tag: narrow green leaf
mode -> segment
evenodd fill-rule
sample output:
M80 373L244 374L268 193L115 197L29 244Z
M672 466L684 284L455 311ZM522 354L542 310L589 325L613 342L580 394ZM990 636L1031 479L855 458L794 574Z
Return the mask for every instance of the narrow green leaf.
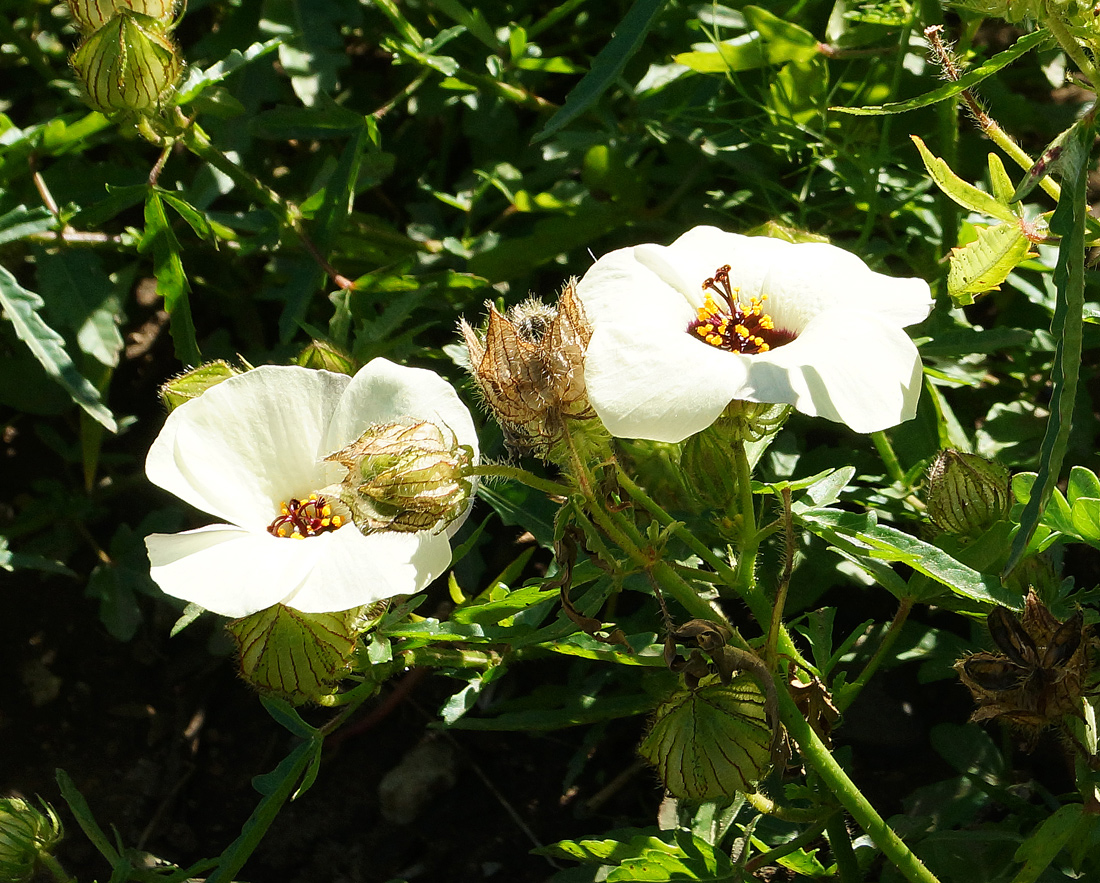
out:
M57 223L52 213L44 207L37 207L29 210L23 205L18 205L13 209L0 216L0 245L49 230Z
M1013 593L1005 589L996 578L982 574L952 557L941 549L894 528L877 524L873 515L852 513L830 508L821 508L795 513L796 521L838 548L854 556L880 562L903 563L948 588L956 595L985 603L1017 608L1019 601Z
M1049 39L1049 34L1044 30L1038 30L1022 37L1010 48L998 54L981 65L965 74L958 80L916 98L876 106L856 107L846 107L834 106L831 110L853 115L876 115L901 113L931 105L959 94L964 90L971 89L979 83L1008 65L1027 52L1039 47Z
M1058 295L1051 330L1057 342L1051 380L1053 387L1049 418L1040 453L1040 467L1032 494L1020 517L1020 527L1003 573L1008 574L1021 558L1039 521L1057 481L1069 439L1080 371L1083 333L1085 232L1086 219L1088 215L1087 182L1095 119L1095 109L1085 117L1090 123L1076 129L1066 144L1066 162L1060 199L1050 222L1050 231L1061 238L1054 278Z
M77 369L66 349L64 338L48 325L39 314L44 305L42 297L21 287L13 275L0 265L0 307L13 326L17 336L25 343L49 376L64 387L74 402L99 423L112 432L118 431L112 412L102 403L99 392Z
M472 12L465 7L457 0L432 0L432 5L461 25L493 52L499 52L501 48L501 41L497 39L492 27L486 20L480 9L475 7Z
M979 229L977 239L964 246L951 250L948 291L953 300L960 305L973 303L973 295L996 289L1021 262L1030 256L1030 242L1016 223L1008 223Z
M87 250L67 249L56 252L37 255L38 279L41 294L50 307L51 313L76 333L79 349L106 367L117 367L124 342L119 327L120 304L113 285L98 255Z
M189 285L180 256L179 243L168 222L161 194L152 188L147 195L145 206L145 228L138 250L142 252L152 251L154 259L154 274L157 280L157 294L164 299L165 307L171 317L170 331L175 345L176 355L185 366L198 366L202 360L190 311L188 297Z
M236 49L232 50L224 59L204 70L190 69L184 82L179 88L177 100L180 104L190 102L208 87L223 80L236 70L276 50L284 42L281 36L262 43L254 43L242 52Z
M97 823L85 799L66 772L59 768L55 770L55 777L62 795L82 830L96 848L113 867L119 862L119 854L109 839Z
M1084 811L1080 804L1069 804L1060 807L1043 821L1019 847L1014 856L1015 860L1024 862L1024 866L1011 883L1034 883L1051 864L1073 834Z
M629 60L641 45L665 0L636 0L630 10L617 27L611 40L594 59L590 70L570 92L564 104L550 119L532 141L537 142L544 140L565 126L594 104L623 70Z
M323 739L313 738L299 744L272 772L253 780L254 787L264 796L242 828L241 833L219 857L217 868L207 878L207 883L230 883L249 858L277 815L321 750Z
M942 192L962 207L1014 224L1018 221L1017 215L1009 206L1000 202L992 196L965 181L954 173L946 162L932 154L925 145L922 139L915 135L909 135L919 151L928 172Z

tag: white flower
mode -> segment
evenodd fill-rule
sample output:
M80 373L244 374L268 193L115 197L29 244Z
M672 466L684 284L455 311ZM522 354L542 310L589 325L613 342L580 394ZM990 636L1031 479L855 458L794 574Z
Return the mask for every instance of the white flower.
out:
M323 458L357 440L369 427L408 418L429 421L448 428L460 444L470 446L477 461L478 443L471 416L451 386L435 373L375 359L353 377L297 367L264 366L230 378L172 412L150 450L145 468L150 481L225 522L175 534L153 534L146 539L152 576L164 592L226 616L241 617L279 603L310 613L341 611L396 595L416 593L447 568L451 559L449 539L465 517L453 521L445 531L361 533L353 524L325 525L298 540L274 535L268 530L294 500L304 502L339 479L345 470Z
M692 229L668 247L650 244L617 250L597 260L577 286L577 292L594 330L585 361L585 377L592 405L613 436L677 442L708 427L733 400L791 404L804 413L844 423L860 433L883 429L914 417L921 384L921 362L915 346L902 328L926 318L933 302L924 280L892 278L873 272L854 255L824 243L794 244L766 237L748 237L705 226ZM731 312L730 300L740 313L723 328Z

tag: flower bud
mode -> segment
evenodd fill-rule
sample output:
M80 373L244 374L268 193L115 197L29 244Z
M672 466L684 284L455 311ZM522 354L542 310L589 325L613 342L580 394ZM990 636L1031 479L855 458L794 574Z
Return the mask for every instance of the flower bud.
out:
M30 879L40 857L48 852L61 840L63 833L61 822L52 808L43 801L44 814L20 798L0 798L0 880L15 883Z
M238 644L240 673L243 679L262 693L277 695L296 705L312 702L321 702L334 693L341 677L349 670L354 654L358 635L367 625L368 606L333 613L306 613L281 604L277 604L230 622L225 626Z
M485 402L503 429L506 442L513 450L546 459L562 437L565 420L592 417L583 376L584 354L592 335L572 280L564 290L555 308L533 298L501 315L490 302L488 326L481 334L463 320L459 324L469 352L472 375Z
M132 13L152 18L164 30L169 30L175 26L181 6L180 0L68 0L67 4L76 26L85 35L91 34L109 22L113 18L124 13Z
M170 411L190 400L194 399L213 386L241 372L222 360L217 360L183 372L162 385L160 389L160 395L163 402Z
M124 12L117 15L85 39L71 58L72 65L85 90L88 103L95 109L105 113L128 111L147 114L157 110L165 93L175 85L183 67L173 42L154 20L146 16Z
M352 358L345 353L328 343L314 340L303 349L294 360L294 364L311 369L321 369L350 376L356 374L356 366Z
M668 792L675 797L696 800L708 800L731 796L738 792L752 792L771 766L772 729L767 720L765 695L748 674L741 674L724 686L716 675L705 678L697 689L677 691L657 708L648 733L639 748L641 756L655 766Z
M928 480L927 511L932 522L944 532L976 538L996 522L1007 517L1011 503L1010 483L1011 476L1008 470L996 462L977 455L946 449L940 453L930 469Z
M352 519L363 533L384 530L409 532L442 528L462 514L472 493L472 484L464 475L472 460L472 450L460 444L450 431L426 422L400 422L373 426L355 442L326 458L345 467L349 472L339 486L339 499L350 510Z

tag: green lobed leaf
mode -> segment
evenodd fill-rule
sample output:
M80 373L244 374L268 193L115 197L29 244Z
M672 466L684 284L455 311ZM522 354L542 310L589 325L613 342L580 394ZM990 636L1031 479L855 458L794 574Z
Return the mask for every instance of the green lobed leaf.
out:
M901 113L928 106L955 96L967 89L971 89L982 81L1005 67L1027 52L1040 47L1050 39L1050 35L1044 30L1038 30L1023 36L1012 46L965 74L957 80L916 98L876 106L856 107L833 106L831 110L853 115L876 115Z
M663 5L665 0L635 0L630 10L614 30L614 36L595 58L589 71L570 92L564 104L547 122L532 140L537 143L549 137L594 105L620 74L629 60L639 48Z
M1016 213L1006 204L965 181L954 173L946 162L932 154L918 135L910 135L921 156L925 166L933 180L943 193L962 207L1014 224L1019 220Z
M1019 264L1033 255L1030 251L1030 243L1017 223L1007 223L991 227L979 228L976 240L964 246L952 249L948 282L948 292L957 305L965 305L973 302L973 295L999 289L1000 285Z
M13 326L17 336L25 343L49 376L62 385L73 400L91 417L111 432L117 432L117 424L109 409L103 404L99 392L78 370L67 352L64 338L48 325L38 313L45 306L42 297L21 287L13 275L4 267L0 265L0 307Z
M54 315L61 316L67 327L75 331L79 348L106 367L117 367L124 344L119 328L120 306L115 289L97 254L86 250L67 249L37 256L38 276L41 293Z
M1060 807L1047 817L1042 822L1017 849L1014 857L1017 862L1024 862L1024 866L1013 879L1013 883L1034 883L1052 863L1057 855L1068 843L1084 813L1083 805L1071 803Z
M1083 341L1085 230L1088 213L1087 188L1090 155L1095 123L1095 108L1087 115L1088 125L1076 127L1065 145L1066 162L1060 199L1050 222L1050 231L1061 238L1054 275L1057 298L1051 330L1057 342L1051 376L1053 387L1049 417L1040 452L1040 464L1036 486L1020 517L1020 529L1014 540L1011 554L1004 572L1009 573L1023 555L1058 479L1072 428Z
M284 40L281 36L262 42L253 43L242 52L236 49L232 50L224 59L203 70L195 68L190 69L186 78L179 88L176 100L182 104L193 100L211 85L218 83L240 68L278 49Z
M44 207L37 207L29 210L23 205L18 205L13 209L0 216L0 245L21 239L25 237L47 231L53 228L57 222L52 212Z

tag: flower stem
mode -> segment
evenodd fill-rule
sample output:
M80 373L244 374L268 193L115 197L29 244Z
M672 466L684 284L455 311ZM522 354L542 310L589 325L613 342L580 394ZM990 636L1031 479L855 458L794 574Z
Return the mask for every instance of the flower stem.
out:
M38 863L47 870L58 883L75 883L76 878L70 876L56 859L48 853L43 852L38 854Z
M777 679L777 683L781 718L804 760L813 767L824 783L876 845L910 883L940 883L937 879L886 823L847 775L805 719L782 682Z
M891 480L904 485L905 475L904 471L889 439L882 430L869 434L871 438Z
M861 672L857 679L844 687L843 694L834 697L838 710L842 712L852 703L869 680L876 672L899 635L913 605L913 598L902 597L897 611L874 653Z
M488 464L482 464L465 470L464 475L475 476L498 477L513 480L552 496L567 496L571 493L571 489L565 485L542 478L522 468L502 465Z

